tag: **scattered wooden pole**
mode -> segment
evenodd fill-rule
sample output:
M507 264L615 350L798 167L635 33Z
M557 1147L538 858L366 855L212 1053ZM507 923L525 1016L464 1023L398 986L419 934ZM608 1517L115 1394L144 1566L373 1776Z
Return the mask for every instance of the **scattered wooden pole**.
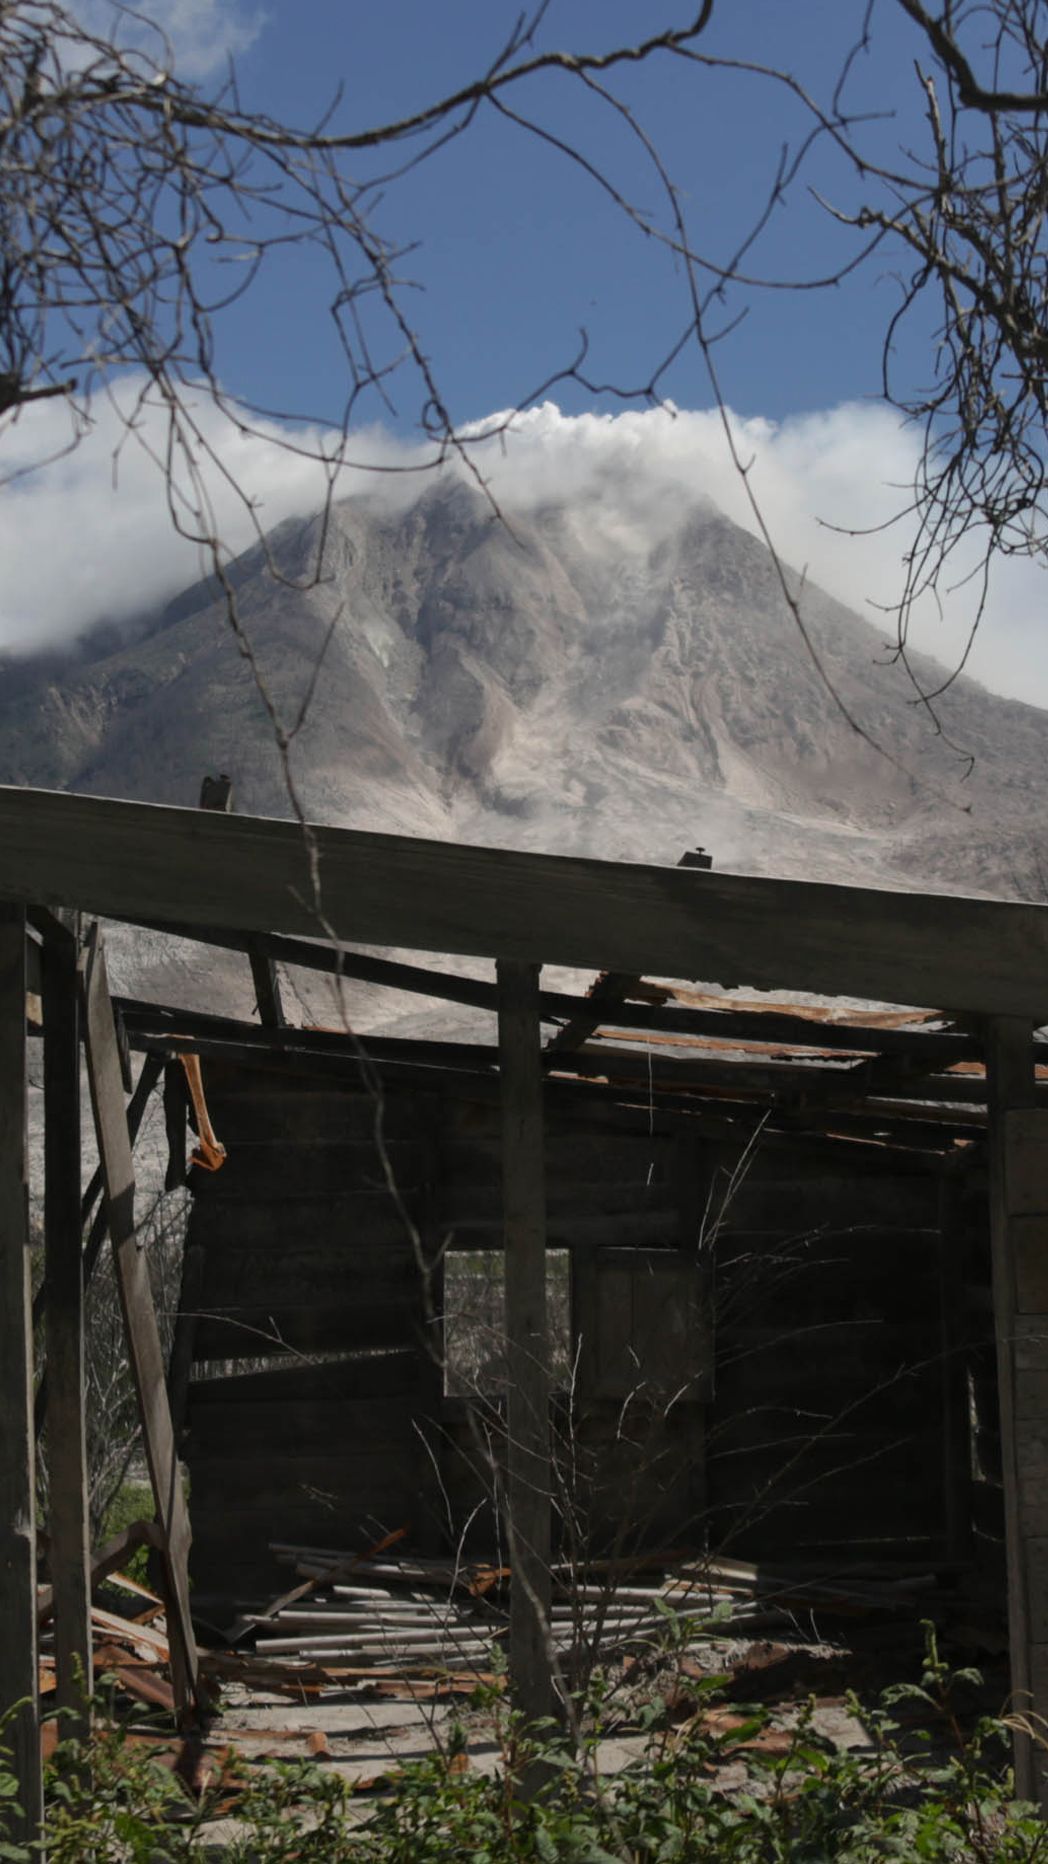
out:
M994 1018L987 1023L991 1247L1005 1511L1012 1709L1018 1713L1048 1714L1048 1112L1034 1108L1033 1026L1026 1019ZM1020 1798L1036 1800L1048 1810L1048 1785L1041 1747L1019 1730L1014 1737L1016 1793Z
M89 1519L85 1431L84 1317L81 1239L81 1153L78 941L74 927L58 924L42 943L44 1025L45 1315L50 1401L48 1434L50 1561L54 1610L57 1707L69 1712L65 1733L87 1733L92 1676L90 1613Z
M147 1266L135 1233L134 1205L135 1183L113 1015L99 927L95 923L88 932L82 964L85 1044L90 1091L105 1187L106 1208L129 1360L135 1385L145 1453L161 1532L173 1687L179 1708L187 1709L197 1694L197 1659L189 1606L187 1563L190 1533L167 1396L165 1373Z
M3 1735L18 1783L20 1811L10 1816L9 1841L26 1843L37 1836L42 1810L36 1615L35 1443L32 1419L32 1349L26 1139L26 932L24 908L4 905L0 910L0 1416L0 1714L19 1704Z
M549 1648L551 1593L551 1467L549 1421L549 1354L546 1291L546 1229L541 1044L537 965L503 960L497 967L503 1162L502 1166L508 1387L507 1410L507 1524L512 1571L509 1643L509 1676L516 1704L529 1721L543 1720L555 1711Z

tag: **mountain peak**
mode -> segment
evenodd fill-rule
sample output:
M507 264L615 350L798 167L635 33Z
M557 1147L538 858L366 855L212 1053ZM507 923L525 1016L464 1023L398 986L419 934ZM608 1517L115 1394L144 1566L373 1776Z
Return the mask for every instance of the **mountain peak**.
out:
M691 502L653 550L638 511L629 527L589 500L575 504L554 498L501 524L480 487L449 465L397 510L377 496L341 503L321 581L298 574L315 526L308 520L286 526L236 565L239 611L267 697L289 729L307 708L292 749L298 794L313 818L474 840L674 862L702 827L719 865L837 879L933 882L992 891L1031 890L1044 863L1032 841L1048 776L1048 716L959 680L945 699L950 736L977 757L962 809L949 799L960 787L952 753L930 731L900 667L885 664L879 632L811 587L805 590L805 623L819 667L801 640L767 552L706 499ZM0 680L0 779L193 805L205 770L230 770L243 809L286 814L288 799L268 713L212 587L202 584L137 625L118 648L102 636L61 667L43 657Z

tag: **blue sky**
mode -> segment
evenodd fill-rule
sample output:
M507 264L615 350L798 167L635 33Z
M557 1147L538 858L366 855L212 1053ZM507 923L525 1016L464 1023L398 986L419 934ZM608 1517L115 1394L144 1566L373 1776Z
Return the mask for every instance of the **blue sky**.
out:
M465 135L390 184L373 204L373 226L407 253L397 265L403 301L454 421L475 421L521 404L572 357L585 327L591 378L626 389L643 385L688 320L685 280L674 254L638 230L575 163L485 107ZM898 255L885 250L834 289L810 291L730 290L722 317L745 316L716 351L718 370L779 553L857 610L881 620L900 590L901 531L851 541L826 526L867 527L893 515L912 481L917 443L880 400L881 337L899 297ZM213 87L234 55L242 106L311 126L341 92L329 126L349 132L391 121L450 92L488 66L512 31L518 8L500 0L140 0L169 31L182 75ZM146 450L124 446L113 474L120 420L100 402L94 430L76 453L9 485L0 506L0 643L39 642L106 615L119 619L173 593L200 572L197 554L172 536L162 481ZM778 83L749 74L705 70L661 57L614 75L614 90L653 139L680 194L693 247L722 264L762 210L777 162L807 134L811 120ZM563 381L548 392L561 411L537 415L509 464L509 489L527 499L547 476L567 497L575 486L650 484L653 498L709 495L752 529L742 487L716 437L711 387L695 344L689 343L659 386L688 417L680 422ZM217 329L217 370L229 395L322 427L341 418L348 380L329 317L330 274L318 253L284 252ZM702 50L791 72L825 104L867 9L863 0L717 0ZM804 282L837 271L856 250L857 235L835 221L817 196L848 212L859 202L855 173L828 144L817 145L747 261L760 276ZM660 225L667 221L655 175L620 118L567 77L548 73L513 92L513 106L578 150ZM871 118L857 132L867 153L889 161L900 145L922 146L924 104L913 59L924 50L895 0L874 0L871 47L855 64L847 100ZM971 669L995 688L1048 704L1048 650L1041 647L1041 572L1013 561L1000 572ZM253 442L203 408L198 415L223 466L249 490L262 526L318 506L322 487L265 432ZM698 0L551 0L535 44L570 51L606 48L690 19ZM423 399L418 377L404 369L389 381L390 406L373 393L356 407L353 457L413 464ZM950 663L966 634L972 591L963 589L923 615L920 644ZM61 449L60 407L41 403L4 442L8 468ZM906 387L927 377L934 337L925 317L902 329L894 362ZM250 543L250 527L219 479L214 493L230 551ZM66 0L96 26L112 20L111 0ZM392 361L399 346L381 318L371 324L378 357ZM390 164L388 156L354 159L353 175L365 183ZM68 550L52 551L56 502Z
M571 357L580 327L587 329L593 378L625 387L642 386L687 319L683 282L673 257L630 225L587 175L526 132L486 109L464 137L391 186L374 219L386 236L415 249L397 269L417 285L407 302L455 418L472 418L518 402ZM258 31L237 62L245 101L304 123L314 120L344 85L333 126L354 129L396 118L476 75L504 43L518 12L503 0L387 0L379 7L346 0L277 0L262 14L241 13ZM726 260L761 208L782 146L796 147L810 122L778 85L661 59L614 79L616 89L654 138L680 191L694 242L717 261ZM719 359L728 397L741 414L776 418L878 393L880 337L899 291L883 258L831 293L734 292L730 312L749 306L744 325L722 346ZM302 263L282 269L238 317L227 355L231 386L262 400L328 419L339 414L343 372L318 297L313 317L302 315L320 268ZM722 0L703 48L792 70L814 94L826 100L861 21L863 0L809 0L794 8L778 0ZM858 242L812 199L811 187L847 207L856 199L853 175L827 150L814 153L753 255L765 276L804 280L838 268ZM523 87L514 99L545 128L568 139L643 206L664 219L656 178L620 121L565 76L546 74ZM861 133L882 152L910 132L919 95L912 64L916 37L892 0L880 0L872 51L856 67L855 102L896 116ZM603 0L553 0L537 44L572 50L635 40L659 18L684 23L691 7ZM711 397L700 359L691 346L665 379L665 392L683 406L705 406ZM418 416L417 399L406 381L393 392L396 425L408 433ZM591 400L573 383L556 391L562 407L576 410Z

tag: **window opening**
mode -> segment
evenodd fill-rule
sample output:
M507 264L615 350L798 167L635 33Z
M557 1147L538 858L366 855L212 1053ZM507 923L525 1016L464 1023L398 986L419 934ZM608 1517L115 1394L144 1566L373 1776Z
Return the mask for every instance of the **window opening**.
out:
M447 1252L444 1258L444 1390L446 1397L493 1396L505 1391L507 1382L504 1273L504 1251L491 1249ZM546 1253L547 1308L553 1390L567 1390L571 1375L571 1315L569 1251L553 1250Z

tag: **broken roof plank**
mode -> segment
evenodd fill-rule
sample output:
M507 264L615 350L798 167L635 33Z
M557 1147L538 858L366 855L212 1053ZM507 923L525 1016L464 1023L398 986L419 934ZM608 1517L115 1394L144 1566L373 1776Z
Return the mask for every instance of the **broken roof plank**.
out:
M574 1087L589 1079L610 1097L651 1096L685 1110L709 1103L775 1107L776 1115L847 1110L869 1119L916 1119L965 1131L985 1125L983 1077L945 1074L881 1082L866 1063L776 1061L770 1058L721 1058L704 1054L668 1058L599 1045L562 1058L545 1056L547 1088ZM194 1053L249 1065L284 1063L310 1071L331 1069L358 1077L363 1060L379 1071L390 1086L398 1080L473 1097L487 1086L497 1093L497 1051L479 1044L349 1035L342 1032L292 1028L266 1032L253 1023L118 998L132 1047ZM550 1067L564 1070L560 1080Z
M737 1039L810 1048L937 1058L943 1063L981 1057L982 1043L978 1033L930 1026L855 1021L839 1022L816 1017L802 1007L773 1003L766 1010L749 1003L739 1007L729 998L702 1008L677 1002L669 986L639 980L636 987L640 999L600 1000L601 1016L594 1016L595 997L548 990L538 992L541 1020L568 1024L578 1017L591 1029L635 1030L660 1034L691 1034L729 1041ZM252 946L284 964L496 1013L498 996L494 982L386 959L352 949L270 933L251 935L228 928L174 922L127 920L172 937L198 941L222 949L247 952ZM547 1046L551 1054L565 1046L558 1039Z
M259 818L8 787L0 788L0 896L124 917L227 923L247 930L329 935L348 942L624 971L940 1007L956 1012L1048 1016L1048 908L1031 904L901 892L473 847Z
M744 1083L748 1092L766 1094L785 1090L818 1091L821 1082L857 1097L890 1091L894 1097L965 1103L986 1100L983 1072L947 1073L933 1051L926 1068L914 1072L836 1052L794 1056L785 1050L756 1054L711 1048L646 1050L643 1045L621 1047L610 1041L584 1045L564 1056L544 1050L544 1064L548 1073L689 1086ZM135 1048L150 1036L162 1040L172 1051L193 1052L203 1043L208 1053L253 1051L259 1058L278 1053L308 1057L341 1058L356 1068L367 1061L495 1075L498 1053L493 1046L450 1039L409 1038L286 1025L277 1032L231 1017L119 997L114 999ZM1048 1100L1048 1082L1040 1083Z

